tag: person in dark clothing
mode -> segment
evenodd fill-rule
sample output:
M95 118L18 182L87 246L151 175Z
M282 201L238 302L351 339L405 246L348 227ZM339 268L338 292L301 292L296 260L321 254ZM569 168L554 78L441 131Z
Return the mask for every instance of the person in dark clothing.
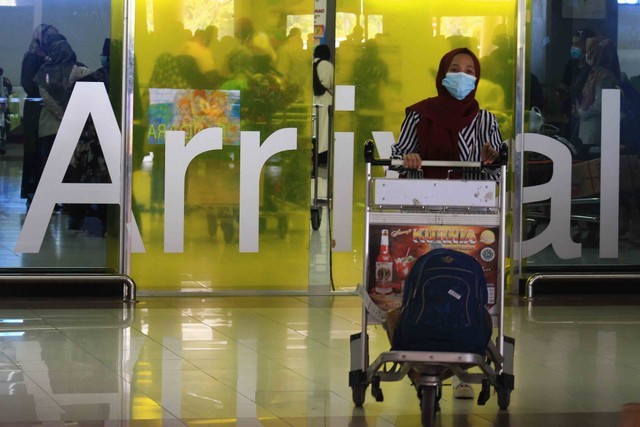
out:
M63 182L84 183L111 183L109 173L93 120L90 116L84 127ZM65 210L69 216L68 228L72 230L85 231L94 236L104 236L107 231L107 204L65 204ZM88 68L80 67L75 67L70 78L73 86L77 82L100 82L105 85L105 89L109 92L109 61L110 39L106 37L100 57L101 61L101 67L92 72ZM91 222L87 222L87 217L97 218L96 226L91 226Z
M560 135L574 142L578 141L579 135L579 126L580 120L574 105L582 104L582 91L592 68L586 63L586 45L587 39L595 37L595 33L586 27L575 32L572 37L572 45L570 49L571 58L565 66L561 83L556 87L556 92L560 101L561 114L566 118L567 124L561 127Z
M46 56L45 61L36 74L35 79L43 104L39 121L39 146L42 169L46 162L60 125L68 102L70 98L73 85L71 81L71 75L73 68L79 64L75 53L64 36L60 34L55 34L45 37L43 45Z
M21 198L27 199L27 207L29 207L38 183L41 167L40 153L38 148L39 126L39 119L42 106L42 101L38 86L34 79L45 60L46 54L43 49L42 41L50 35L59 33L53 25L41 24L35 28L30 45L22 60L20 83L26 93L23 114L21 121L25 138L22 175L21 190Z
M39 93L42 98L42 107L38 123L38 145L39 163L37 173L36 189L40 180L54 143L72 92L73 85L72 80L72 73L80 74L79 67L86 69L83 65L77 62L76 54L62 34L48 34L42 41L41 46L46 54L45 61L40 67L34 79L38 86Z

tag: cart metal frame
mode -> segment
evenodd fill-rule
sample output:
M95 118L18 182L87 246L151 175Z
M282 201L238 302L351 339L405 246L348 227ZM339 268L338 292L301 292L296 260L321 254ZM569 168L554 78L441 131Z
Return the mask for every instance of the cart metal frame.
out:
M509 406L511 392L514 388L514 374L513 365L515 342L512 338L504 336L504 317L506 226L506 166L508 159L508 150L505 143L500 152L500 157L495 167L500 167L500 181L472 181L492 187L496 190L493 202L483 202L470 206L443 206L440 199L431 203L431 196L437 197L438 193L428 194L435 185L447 185L460 180L399 180L393 183L390 197L373 196L373 191L377 191L392 180L381 180L382 185L376 185L376 179L372 178L372 166L401 166L403 161L374 159L374 141L368 140L365 144L366 178L363 288L365 292L369 282L369 231L371 223L385 223L385 216L391 215L395 221L405 216L409 219L402 223L413 224L418 217L424 225L426 220L439 224L448 219L459 217L463 220L471 219L484 223L497 221L499 226L497 295L492 319L499 332L494 342L490 343L486 354L422 351L384 351L370 365L367 330L368 324L384 323L372 312L379 308L364 303L362 309L362 332L350 336L351 363L349 379L354 404L357 408L364 404L367 388L371 384L371 392L376 401L384 401L380 382L401 380L408 375L418 392L420 400L422 425L428 427L434 425L443 382L455 375L466 383L483 385L477 401L479 405L484 405L489 398L493 386L498 396L498 407L505 411ZM464 162L422 161L423 166L475 169L480 170L488 166L478 162ZM399 204L403 196L395 197L404 185L410 191L420 188L421 194L414 198L405 195L406 205ZM478 368L482 373L469 373L469 368ZM391 204L384 203L388 199L393 199ZM464 222L470 226L476 223Z

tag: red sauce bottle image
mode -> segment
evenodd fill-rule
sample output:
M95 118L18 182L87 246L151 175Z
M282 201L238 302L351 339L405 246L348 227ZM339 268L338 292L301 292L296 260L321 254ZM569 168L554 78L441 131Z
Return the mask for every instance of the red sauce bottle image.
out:
M387 229L382 229L380 249L375 265L375 289L378 294L388 294L392 292L393 278L393 259L389 250L389 238Z

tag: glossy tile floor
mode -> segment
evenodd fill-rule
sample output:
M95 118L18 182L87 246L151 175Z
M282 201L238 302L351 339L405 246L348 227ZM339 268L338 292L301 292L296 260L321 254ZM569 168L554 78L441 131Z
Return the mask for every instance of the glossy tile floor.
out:
M369 394L362 410L353 407L348 382L350 335L360 330L361 304L355 296L288 297L144 298L131 305L83 300L1 301L0 315L0 426L121 426L201 425L252 426L414 426L420 425L418 398L407 380L383 383L385 402L376 402ZM514 297L505 310L506 333L516 339L515 375L516 385L508 411L499 411L494 395L483 408L472 401L452 400L450 386L444 389L438 426L619 426L622 404L640 400L640 314L638 297L575 302L577 298L541 297L527 306ZM369 326L371 356L388 349L387 337L380 326Z

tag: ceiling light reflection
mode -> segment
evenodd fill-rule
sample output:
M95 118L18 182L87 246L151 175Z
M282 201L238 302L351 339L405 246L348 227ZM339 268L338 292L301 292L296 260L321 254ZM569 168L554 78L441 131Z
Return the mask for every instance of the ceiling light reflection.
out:
M12 331L10 332L0 332L0 337L17 337L22 336L26 333L23 331Z

